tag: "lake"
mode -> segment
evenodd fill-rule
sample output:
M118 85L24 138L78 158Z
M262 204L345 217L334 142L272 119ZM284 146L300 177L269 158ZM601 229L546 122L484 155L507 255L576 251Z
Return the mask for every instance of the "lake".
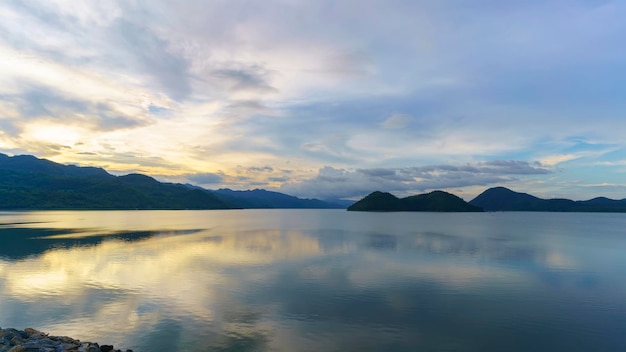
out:
M56 335L65 335L145 352L169 351L626 351L626 214L544 213L363 213L340 210L231 210L223 211L100 211L0 212L0 327L34 328Z

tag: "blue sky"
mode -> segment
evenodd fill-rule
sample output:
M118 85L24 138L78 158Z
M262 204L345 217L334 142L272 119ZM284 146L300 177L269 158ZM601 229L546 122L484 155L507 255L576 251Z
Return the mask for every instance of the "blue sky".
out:
M599 195L626 199L626 48L626 2L601 0L523 1L476 0L472 1L294 1L169 1L153 0L80 2L68 0L5 0L0 5L0 152L8 154L32 154L59 162L102 167L118 175L138 171L165 181L189 182L213 189L224 187L236 189L266 188L305 197L334 198L358 198L376 189L403 196L442 188L468 200L488 187L500 185L541 196L586 199Z

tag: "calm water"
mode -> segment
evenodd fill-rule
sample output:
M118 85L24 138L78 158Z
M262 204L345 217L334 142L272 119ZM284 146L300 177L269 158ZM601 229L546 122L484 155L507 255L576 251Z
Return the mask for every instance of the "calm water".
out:
M626 214L498 213L355 213L338 210L247 210L243 211L141 211L0 213L0 326L22 328L31 326L55 335L65 335L142 351L581 351L626 351Z

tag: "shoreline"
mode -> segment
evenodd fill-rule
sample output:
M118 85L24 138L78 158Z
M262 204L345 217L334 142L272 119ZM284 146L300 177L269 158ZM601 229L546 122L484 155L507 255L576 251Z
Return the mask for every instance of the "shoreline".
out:
M134 352L130 349L122 350L116 349L111 345L100 345L94 342L85 342L66 336L49 336L48 334L32 328L28 328L21 330L10 328L0 328L0 352L96 352Z

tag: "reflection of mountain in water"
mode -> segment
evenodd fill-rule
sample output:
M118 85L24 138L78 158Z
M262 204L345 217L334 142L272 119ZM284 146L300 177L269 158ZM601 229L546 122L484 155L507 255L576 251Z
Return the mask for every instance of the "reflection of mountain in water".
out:
M130 242L142 240L164 233L164 231L130 231L124 232L104 233L95 235L81 236L83 231L74 229L68 230L61 229L19 228L0 228L0 242L2 242L2 246L0 246L0 258L6 258L10 260L17 260L32 256L39 255L51 249L68 249L74 247L99 245L106 240L118 240ZM187 230L183 231L167 231L168 234L180 234L196 232L200 230Z

